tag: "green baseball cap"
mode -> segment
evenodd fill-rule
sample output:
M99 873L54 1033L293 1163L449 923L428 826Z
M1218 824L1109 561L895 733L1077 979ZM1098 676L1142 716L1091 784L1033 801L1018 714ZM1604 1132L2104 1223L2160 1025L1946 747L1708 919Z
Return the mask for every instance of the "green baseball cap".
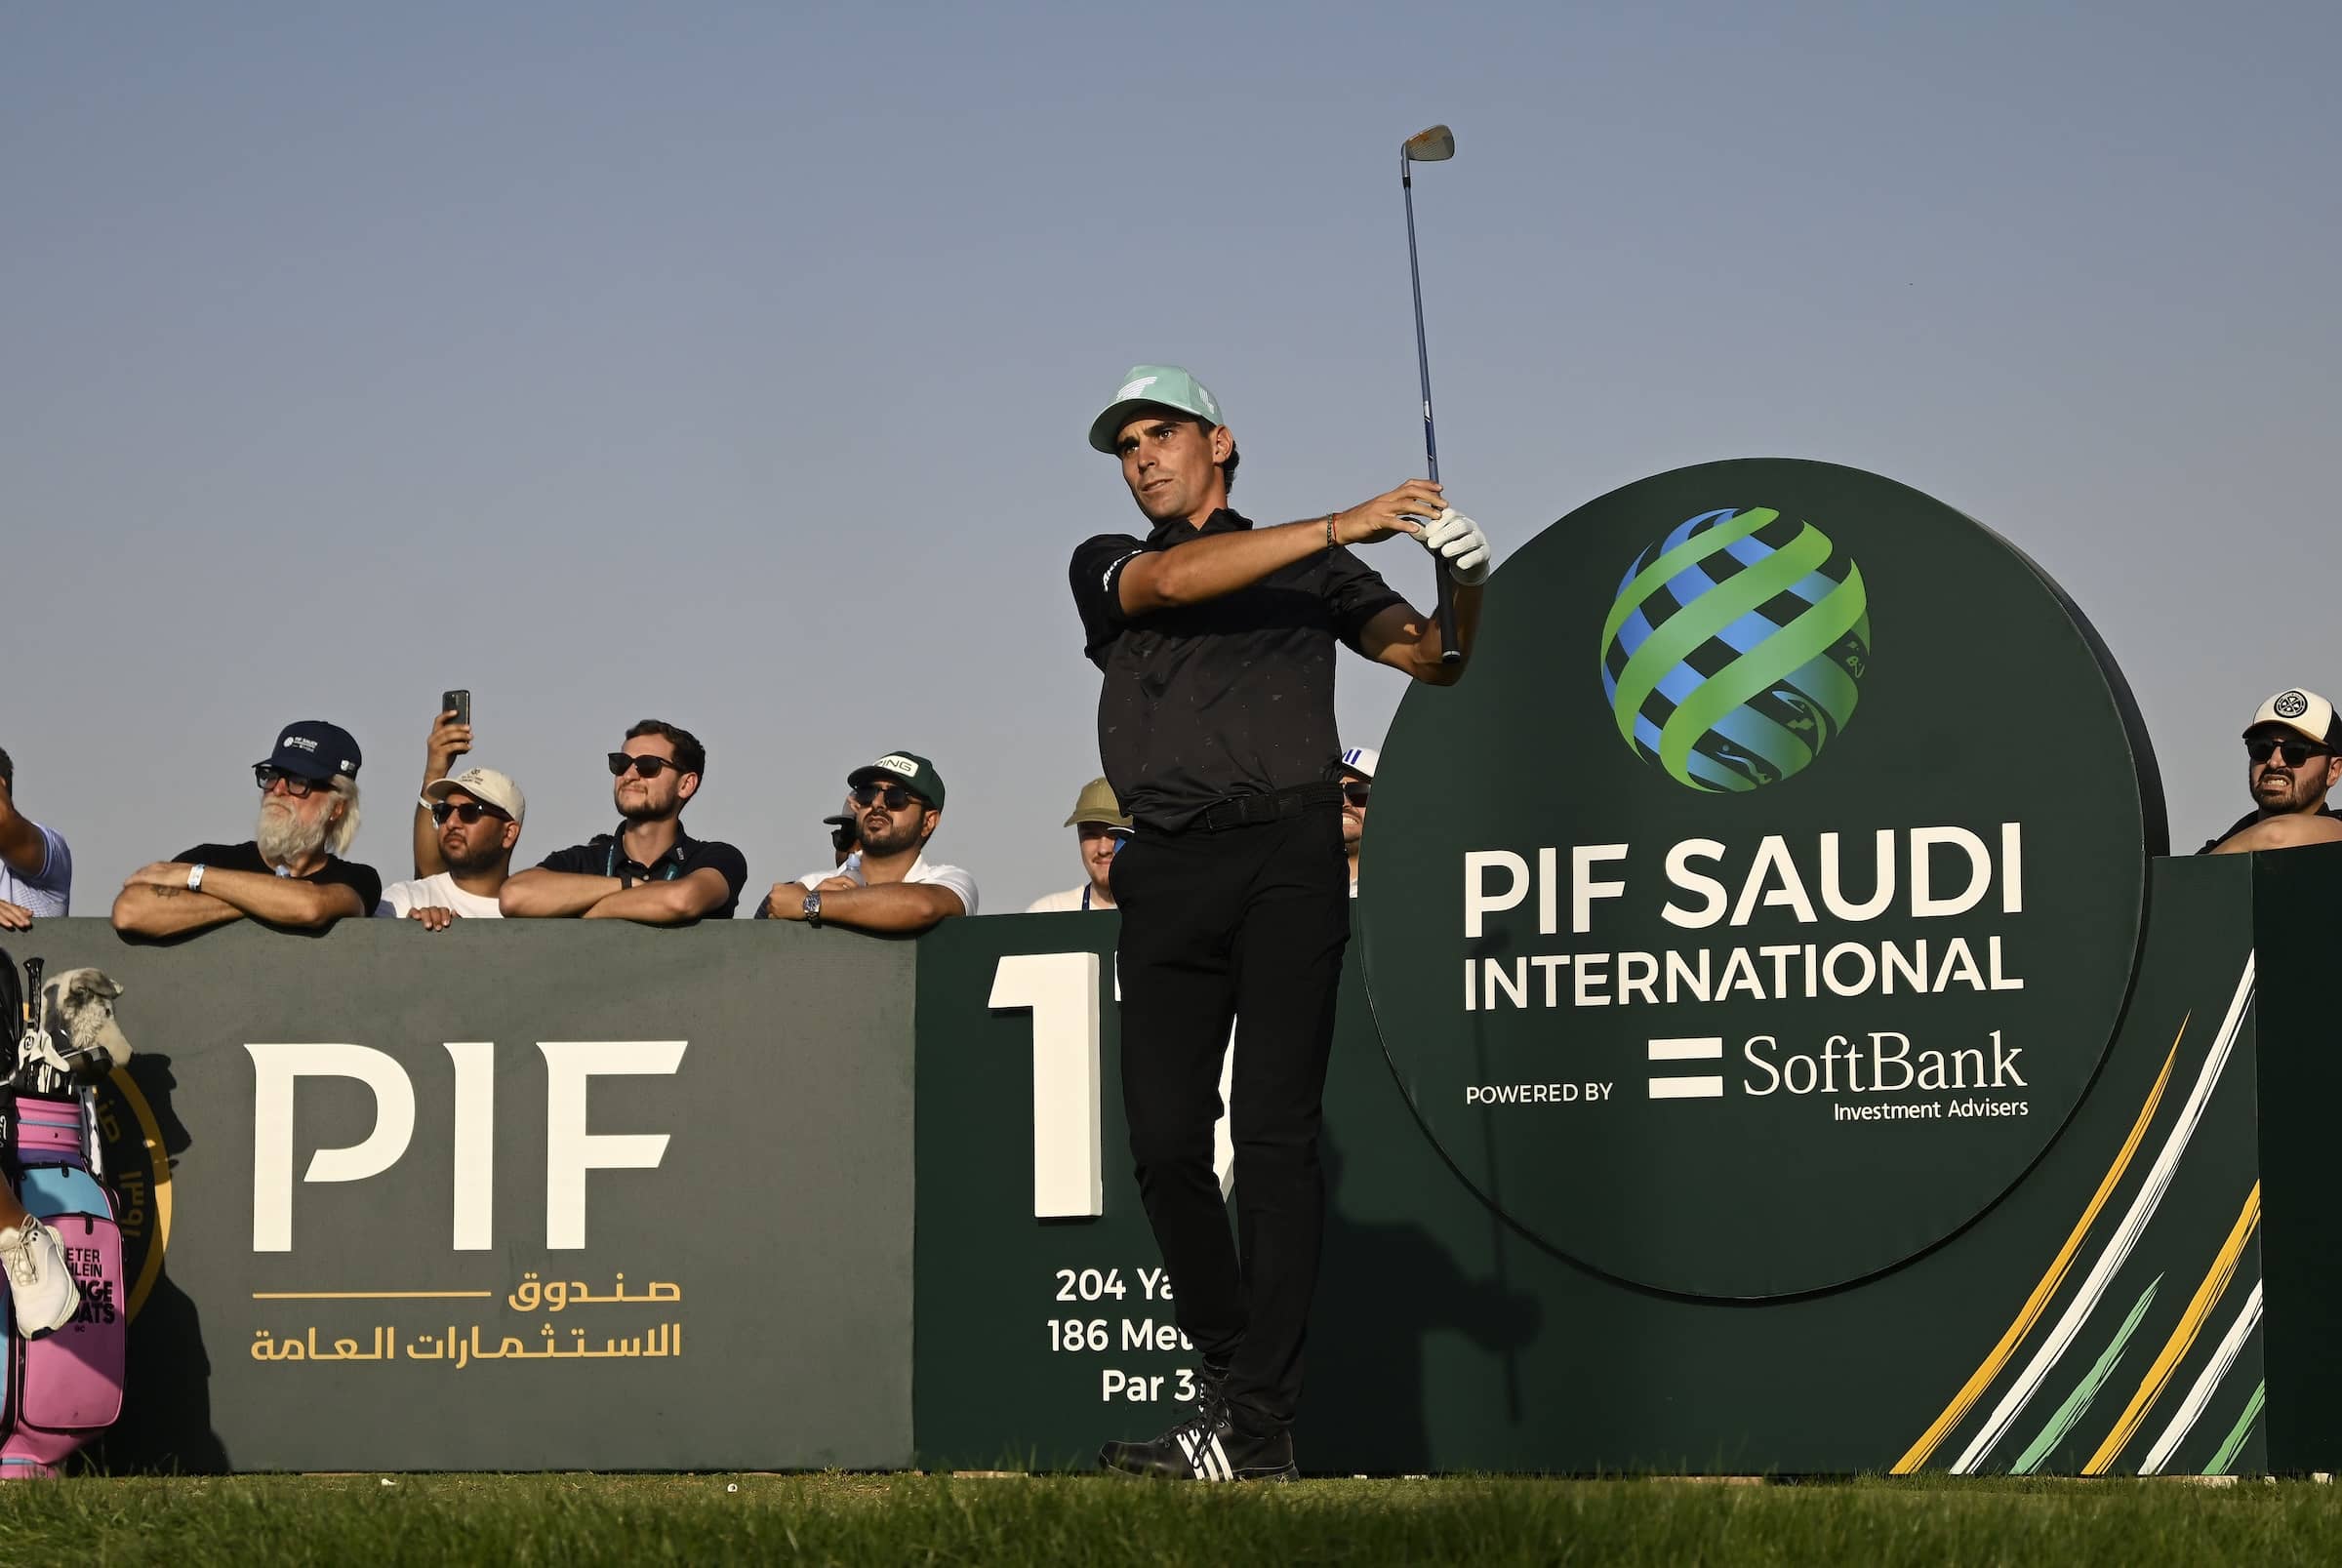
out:
M1142 364L1131 367L1109 406L1094 420L1089 432L1089 444L1099 452L1113 455L1119 430L1143 408L1159 406L1194 416L1215 426L1226 422L1214 396L1183 367Z
M942 810L945 804L945 785L931 761L923 756L902 751L894 751L851 772L847 780L848 788L854 788L870 782L889 782L902 784L935 809Z

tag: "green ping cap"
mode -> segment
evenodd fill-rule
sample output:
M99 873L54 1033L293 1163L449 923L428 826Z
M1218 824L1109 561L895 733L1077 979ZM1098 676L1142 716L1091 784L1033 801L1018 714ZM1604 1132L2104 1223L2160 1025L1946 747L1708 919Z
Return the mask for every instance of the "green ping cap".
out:
M850 773L846 782L850 789L874 781L899 783L939 811L945 806L945 785L930 759L912 753L894 751Z
M1211 393L1186 370L1177 366L1136 365L1128 371L1109 406L1092 422L1088 442L1097 451L1112 455L1119 432L1141 409L1151 406L1167 408L1194 416L1216 426L1225 423L1220 407Z

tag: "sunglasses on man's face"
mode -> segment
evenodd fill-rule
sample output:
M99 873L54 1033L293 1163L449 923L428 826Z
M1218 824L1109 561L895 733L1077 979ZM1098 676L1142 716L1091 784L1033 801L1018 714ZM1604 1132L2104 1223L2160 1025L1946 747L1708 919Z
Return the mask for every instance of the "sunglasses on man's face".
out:
M460 803L441 801L431 806L430 815L436 824L444 826L451 818L458 820L466 824L476 824L485 816L501 821L509 821L508 814L480 802L470 801Z
M2267 763L2274 754L2281 754L2284 765L2290 768L2302 767L2312 756L2327 754L2325 747L2302 739L2254 738L2246 740L2245 746L2250 760L2257 765Z
M254 777L259 789L266 794L280 781L284 785L287 793L294 798L304 798L316 790L330 788L328 784L309 780L264 763L254 765Z
M919 798L903 785L895 784L866 784L854 788L851 797L858 806L865 809L881 804L889 813L901 811Z
M1368 807L1371 791L1371 785L1365 783L1351 782L1343 784L1343 795L1348 804L1361 808Z
M607 755L609 770L614 778L623 778L630 771L637 772L644 780L654 779L663 771L669 769L680 771L678 764L670 760L654 755L633 756L622 751L614 751Z

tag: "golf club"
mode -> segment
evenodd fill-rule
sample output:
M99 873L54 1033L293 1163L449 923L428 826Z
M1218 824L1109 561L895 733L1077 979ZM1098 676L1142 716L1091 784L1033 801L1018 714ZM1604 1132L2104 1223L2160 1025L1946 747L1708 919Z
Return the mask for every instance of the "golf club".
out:
M1429 480L1438 483L1438 471L1411 191L1411 168L1414 163L1449 160L1455 153L1455 139L1446 125L1434 125L1404 141L1401 150L1402 191L1404 195L1427 460ZM1454 583L1444 560L1434 557L1436 622L1441 641L1443 663L1457 663L1464 657L1457 638L1454 603Z

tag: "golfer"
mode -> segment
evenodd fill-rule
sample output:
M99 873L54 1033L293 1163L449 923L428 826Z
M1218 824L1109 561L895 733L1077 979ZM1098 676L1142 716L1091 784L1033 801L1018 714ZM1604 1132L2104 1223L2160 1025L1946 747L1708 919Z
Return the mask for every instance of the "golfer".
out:
M1322 1095L1350 913L1334 697L1335 641L1427 682L1452 684L1464 666L1443 662L1437 630L1349 548L1410 534L1445 558L1455 579L1458 632L1468 651L1491 559L1479 527L1446 506L1438 485L1416 479L1346 511L1261 529L1228 505L1239 453L1215 398L1182 368L1139 365L1090 427L1090 445L1115 457L1151 533L1094 537L1075 549L1070 571L1089 657L1103 671L1098 727L1104 772L1136 829L1111 865L1110 886L1122 915L1118 953L1123 1100L1141 1194L1173 1287L1179 1325L1201 1352L1200 1396L1192 1416L1152 1441L1108 1443L1100 1461L1109 1469L1185 1479L1289 1479L1297 1474L1290 1433L1301 1387L1302 1350L1319 1259L1324 1198L1317 1149ZM1232 1113L1239 1251L1211 1164L1219 1081L1232 1017L1236 1021Z

